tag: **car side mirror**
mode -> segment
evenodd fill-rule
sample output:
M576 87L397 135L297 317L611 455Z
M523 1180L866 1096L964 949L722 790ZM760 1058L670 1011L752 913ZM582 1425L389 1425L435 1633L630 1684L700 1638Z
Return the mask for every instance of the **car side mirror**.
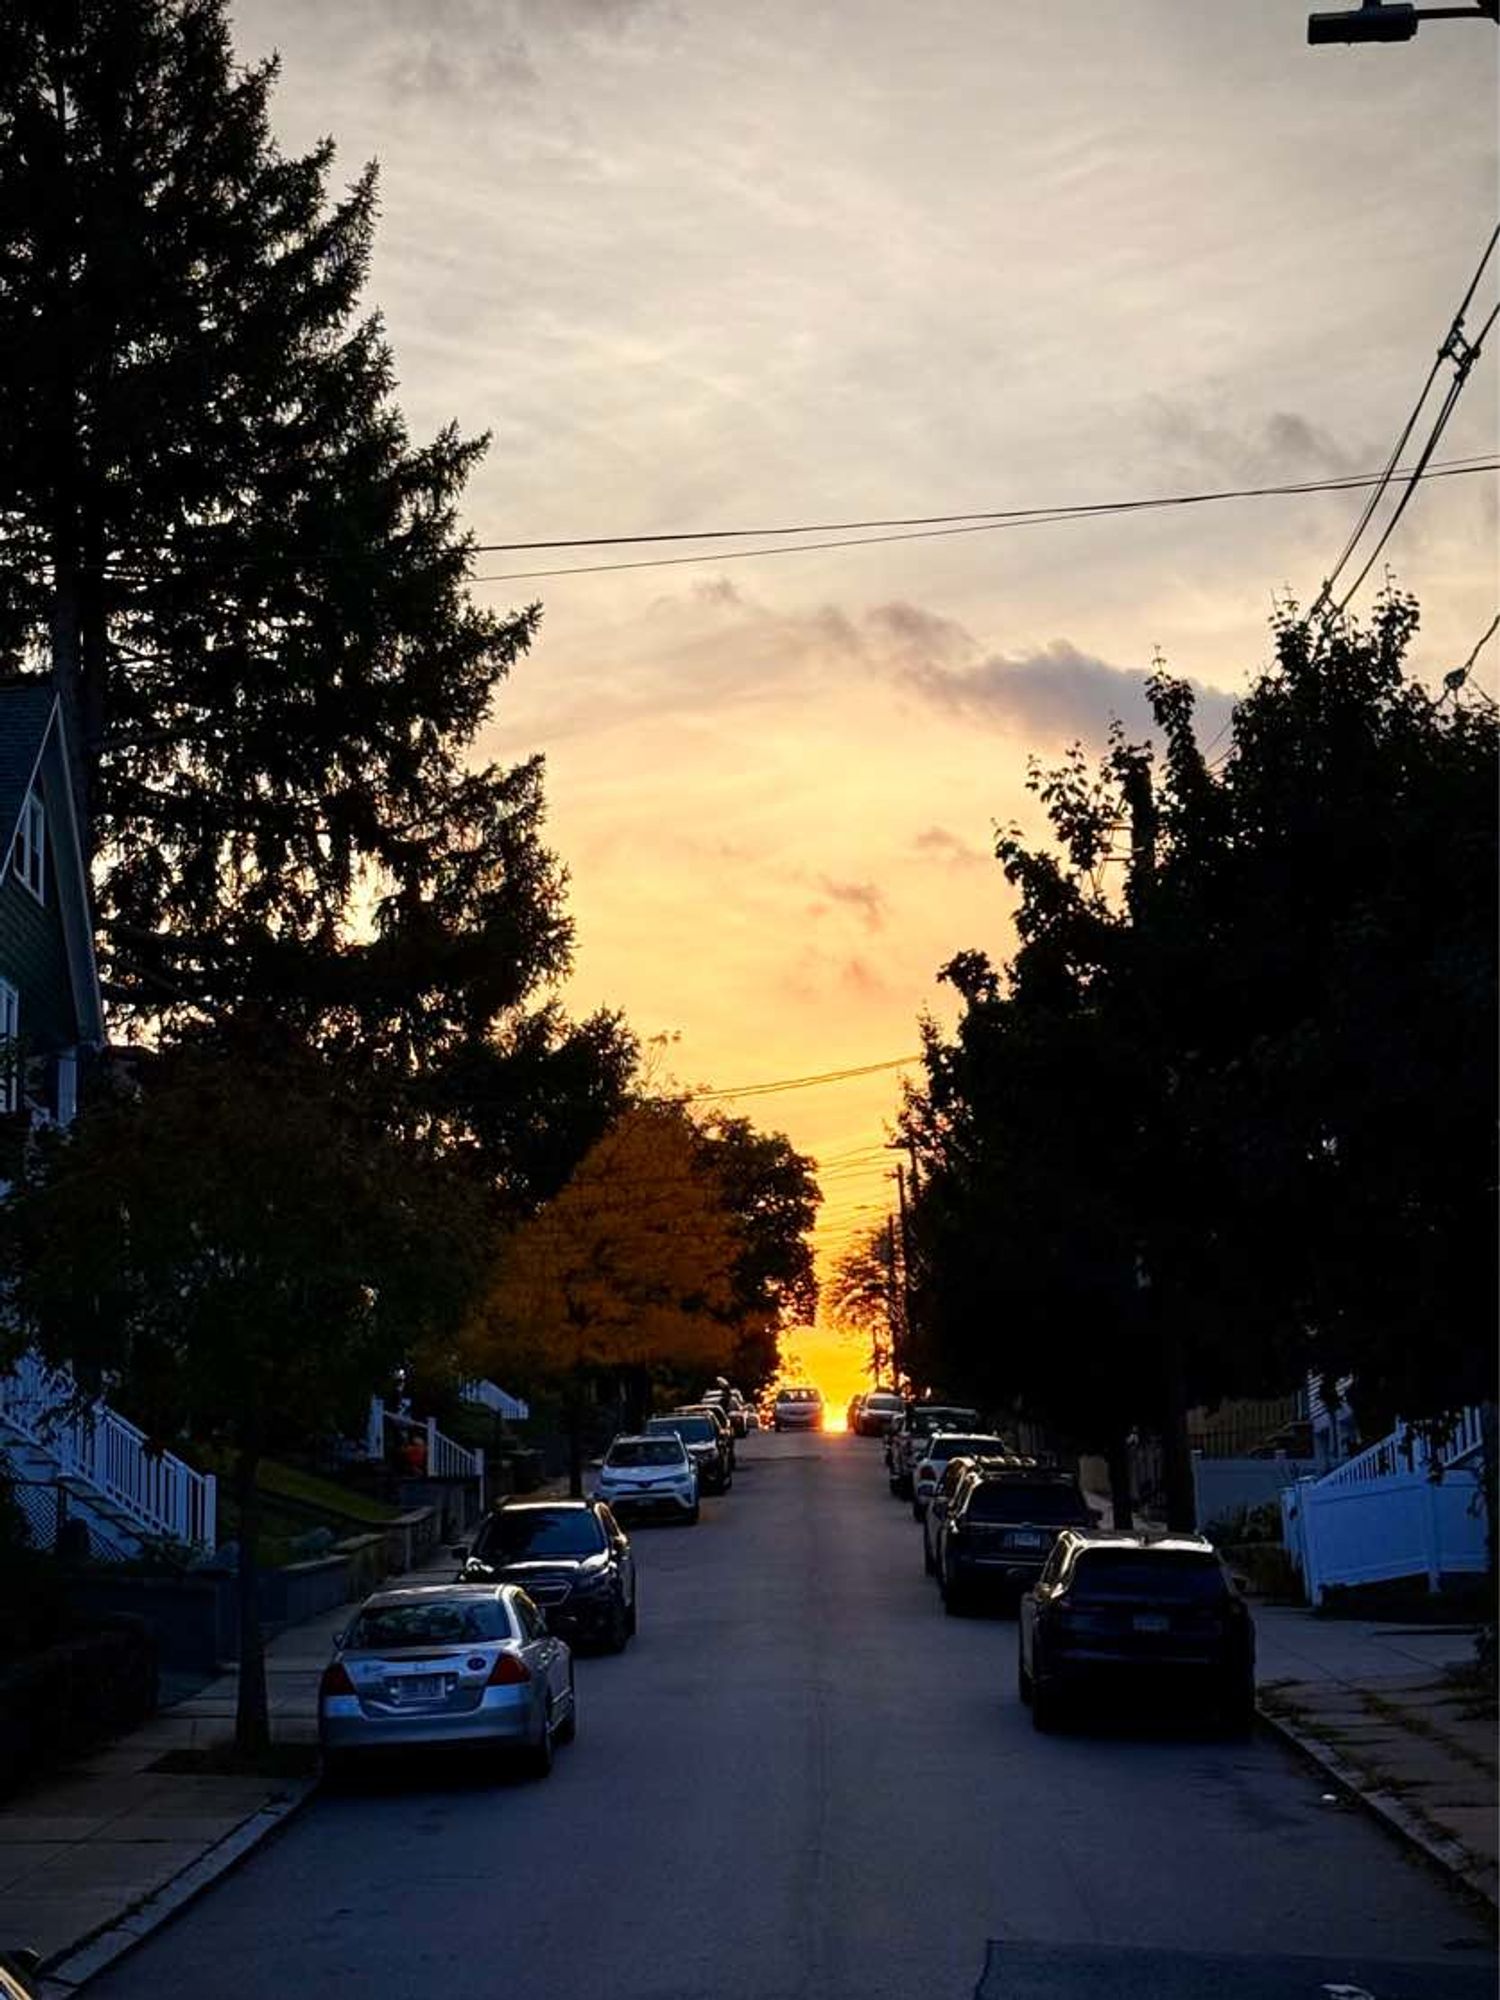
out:
M470 1553L470 1548L468 1544L452 1544L449 1549L449 1553L452 1559L462 1561L467 1559Z
M590 1469L599 1470L603 1468L603 1458L594 1458L590 1460Z

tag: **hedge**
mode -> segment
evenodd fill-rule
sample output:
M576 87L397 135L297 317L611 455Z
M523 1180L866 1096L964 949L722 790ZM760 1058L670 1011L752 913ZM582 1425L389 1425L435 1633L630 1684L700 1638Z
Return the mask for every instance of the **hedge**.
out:
M0 1667L0 1793L11 1789L28 1773L54 1765L142 1722L155 1713L157 1697L157 1654L151 1628L140 1618L122 1615Z

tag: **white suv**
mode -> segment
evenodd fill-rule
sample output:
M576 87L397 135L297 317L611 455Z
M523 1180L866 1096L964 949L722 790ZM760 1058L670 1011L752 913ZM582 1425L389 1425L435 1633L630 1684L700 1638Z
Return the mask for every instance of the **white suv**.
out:
M620 1519L632 1514L657 1514L697 1523L700 1513L697 1470L681 1438L674 1434L616 1437L601 1463L595 1493Z

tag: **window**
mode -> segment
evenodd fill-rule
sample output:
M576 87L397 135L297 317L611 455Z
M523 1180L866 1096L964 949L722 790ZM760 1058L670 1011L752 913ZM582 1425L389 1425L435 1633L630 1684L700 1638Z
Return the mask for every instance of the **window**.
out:
M8 981L0 980L0 1112L13 1112L17 1107L19 1091L19 993Z
M15 839L14 864L17 876L40 902L44 899L45 871L45 815L41 800L33 791L25 801Z

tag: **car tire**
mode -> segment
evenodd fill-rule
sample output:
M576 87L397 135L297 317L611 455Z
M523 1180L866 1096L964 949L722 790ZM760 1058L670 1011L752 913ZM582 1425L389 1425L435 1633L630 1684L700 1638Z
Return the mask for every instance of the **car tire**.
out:
M924 1534L923 1558L924 1573L931 1576L936 1574L937 1566Z
M1017 1674L1017 1691L1020 1702L1024 1705L1030 1705L1033 1698L1033 1687L1032 1678L1025 1666L1018 1647Z
M628 1635L633 1638L636 1634L638 1626L638 1583L633 1583L631 1599L626 1613Z
M622 1600L617 1599L612 1609L611 1621L604 1642L604 1650L611 1654L621 1654L629 1644L630 1632L628 1612Z
M1231 1682L1226 1687L1219 1704L1222 1733L1230 1740L1245 1741L1253 1734L1257 1711L1253 1680Z
M1032 1678L1031 1706L1033 1726L1038 1733L1054 1734L1060 1725L1060 1704L1056 1689L1046 1680Z
M687 1525L696 1525L700 1522L701 1508L699 1503L695 1502L685 1517Z
M561 1745L572 1743L576 1739L577 1729L577 1703L575 1679L570 1665L569 1682L569 1711L565 1720L558 1725L554 1737L555 1743Z
M917 1499L913 1498L911 1505L911 1511L914 1519L920 1523L924 1517L924 1507Z
M554 1736L549 1712L544 1719L544 1725L539 1742L530 1746L522 1753L520 1761L524 1773L534 1780L543 1780L551 1774L554 1760Z
M357 1767L355 1759L351 1753L346 1752L323 1750L321 1762L321 1779L324 1789L335 1792L341 1792L350 1788L352 1779Z

